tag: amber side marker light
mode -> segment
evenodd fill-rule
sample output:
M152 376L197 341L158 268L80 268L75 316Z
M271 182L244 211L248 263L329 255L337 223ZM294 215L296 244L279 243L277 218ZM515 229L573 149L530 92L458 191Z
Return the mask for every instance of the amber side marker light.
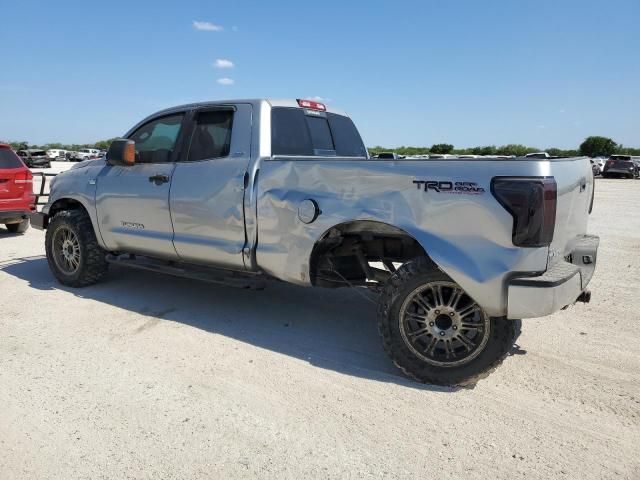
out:
M129 142L125 147L123 158L124 162L132 166L135 162L135 146L134 142Z

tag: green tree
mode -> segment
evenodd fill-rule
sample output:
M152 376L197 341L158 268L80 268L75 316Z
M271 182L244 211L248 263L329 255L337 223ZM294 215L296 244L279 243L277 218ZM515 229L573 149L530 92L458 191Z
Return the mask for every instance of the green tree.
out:
M518 144L510 144L501 146L496 149L496 154L501 155L514 155L520 157L532 152L541 151L536 147L529 147L524 145Z
M113 141L117 139L118 138L109 138L111 139L97 141L95 144L95 148L105 150L107 150Z
M494 155L498 152L495 146L477 146L479 147L475 147L471 148L471 154L476 155Z
M436 154L448 154L452 152L454 148L454 146L450 144L446 144L442 143L444 144L436 144L432 145L430 149L429 149L431 153Z
M580 154L591 157L603 156L607 157L615 153L617 149L617 144L611 138L599 136L591 136L586 138L579 148Z

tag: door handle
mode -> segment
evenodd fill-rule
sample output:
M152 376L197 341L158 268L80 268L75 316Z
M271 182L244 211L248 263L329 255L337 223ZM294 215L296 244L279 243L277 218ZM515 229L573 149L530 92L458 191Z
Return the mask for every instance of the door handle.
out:
M170 178L168 175L162 174L157 174L149 177L149 181L158 185L169 182Z

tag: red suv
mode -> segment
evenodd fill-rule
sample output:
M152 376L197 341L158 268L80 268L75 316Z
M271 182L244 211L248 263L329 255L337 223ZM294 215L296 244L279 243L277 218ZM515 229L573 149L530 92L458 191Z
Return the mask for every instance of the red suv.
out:
M30 213L35 211L35 197L33 193L33 175L23 162L11 149L9 145L0 143L0 224L4 224L11 233L23 233L28 229Z

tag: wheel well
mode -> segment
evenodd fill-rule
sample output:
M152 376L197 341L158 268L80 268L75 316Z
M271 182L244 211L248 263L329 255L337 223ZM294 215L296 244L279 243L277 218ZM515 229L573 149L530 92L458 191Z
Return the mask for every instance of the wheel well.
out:
M82 203L76 200L67 198L63 198L56 201L50 208L48 213L49 217L53 217L54 215L60 211L69 210L83 210L88 216L88 212Z
M384 223L372 221L355 221L337 225L328 230L316 243L312 251L310 262L311 283L316 286L335 287L354 285L369 285L386 281L395 270L397 266L417 257L428 257L427 253L417 240L401 229ZM379 265L370 265L375 262Z

